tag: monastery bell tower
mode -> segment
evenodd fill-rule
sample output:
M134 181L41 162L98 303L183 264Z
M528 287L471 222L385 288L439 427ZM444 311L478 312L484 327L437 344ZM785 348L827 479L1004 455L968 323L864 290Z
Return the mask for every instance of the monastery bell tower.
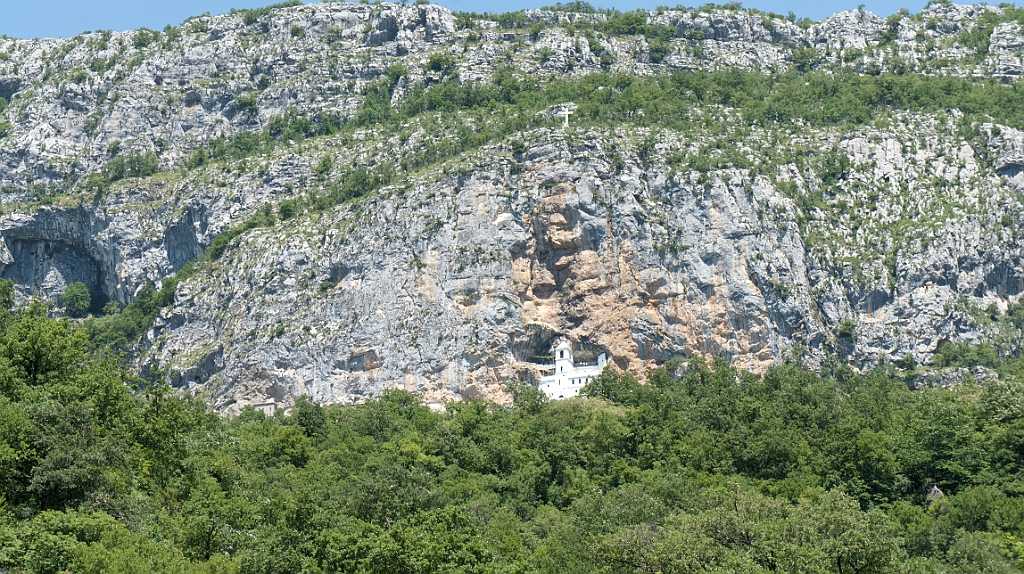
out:
M571 346L566 341L562 341L554 350L555 366L555 375L571 372L574 367L573 355Z

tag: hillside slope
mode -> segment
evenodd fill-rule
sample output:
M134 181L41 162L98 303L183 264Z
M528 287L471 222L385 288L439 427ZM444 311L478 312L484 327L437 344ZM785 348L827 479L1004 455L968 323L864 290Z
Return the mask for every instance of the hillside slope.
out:
M618 14L530 11L492 17L453 14L440 7L326 3L196 18L162 32L92 33L65 40L0 40L0 96L10 101L0 121L2 276L14 279L21 294L55 298L74 280L89 285L97 316L107 300L128 306L119 320L112 306L90 328L108 337L130 323L144 334L118 339L141 365L162 367L177 386L205 394L221 410L270 401L285 405L303 393L325 403L359 401L395 385L437 402L469 397L503 400L507 382L534 377L553 340L569 338L583 356L608 351L618 366L638 372L674 357L721 356L758 373L792 352L816 366L841 358L868 367L880 359L925 362L943 341L995 341L1004 352L1015 352L1021 327L1012 321L1024 282L1021 232L1024 107L1018 80L1024 39L1019 9L941 4L886 20L863 11L843 12L819 23L795 22L769 14L725 9Z

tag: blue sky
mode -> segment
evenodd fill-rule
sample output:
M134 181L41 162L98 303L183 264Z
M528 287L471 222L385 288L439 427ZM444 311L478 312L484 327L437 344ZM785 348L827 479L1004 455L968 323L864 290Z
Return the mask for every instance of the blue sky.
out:
M118 31L142 27L161 29L167 24L178 25L187 17L204 13L219 14L227 12L232 8L251 8L273 3L278 0L174 0L161 2L133 0L0 0L0 34L22 38L45 37L69 37L87 30L109 29ZM868 0L749 0L743 6L785 14L791 10L799 17L821 19L837 11L854 9L862 2L868 10L884 16L891 14L903 6L916 13L923 7L925 0L904 1L900 3ZM439 0L437 3L454 10L481 12L504 12L553 4L556 0ZM674 6L679 0L591 0L595 6L612 7L622 10L631 10L637 8L653 8L660 4ZM704 4L708 0L698 0L684 3L689 6ZM718 0L719 4L729 0Z

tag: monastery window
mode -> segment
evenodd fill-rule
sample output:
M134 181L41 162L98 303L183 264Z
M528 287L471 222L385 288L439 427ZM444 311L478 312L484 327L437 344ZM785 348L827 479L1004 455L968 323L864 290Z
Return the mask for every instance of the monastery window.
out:
M562 351L560 351L559 356L560 360L562 358L564 358L564 350Z

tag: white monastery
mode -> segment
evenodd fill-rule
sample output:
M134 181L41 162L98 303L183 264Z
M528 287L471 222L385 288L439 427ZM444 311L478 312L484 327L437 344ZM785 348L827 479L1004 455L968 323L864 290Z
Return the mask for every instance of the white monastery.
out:
M553 349L554 359L554 365L546 368L552 370L552 374L541 377L538 388L550 399L555 400L578 396L580 389L601 373L607 363L606 353L602 353L597 359L597 363L574 363L572 350L569 344L563 341Z

